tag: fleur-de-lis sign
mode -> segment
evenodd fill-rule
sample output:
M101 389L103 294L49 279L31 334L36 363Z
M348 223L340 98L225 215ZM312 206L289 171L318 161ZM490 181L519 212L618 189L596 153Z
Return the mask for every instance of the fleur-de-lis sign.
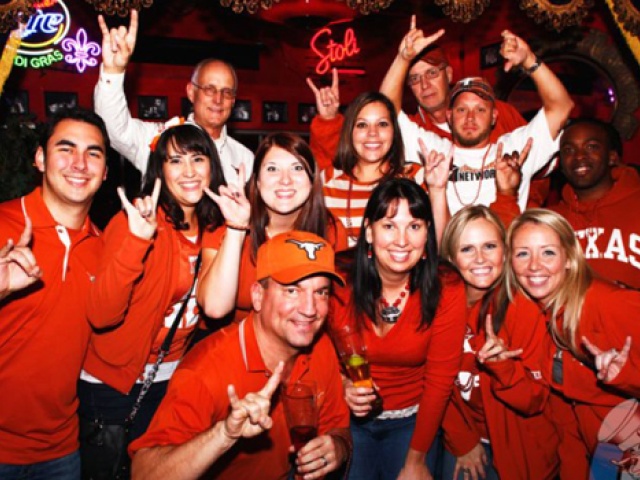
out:
M96 58L101 52L101 48L96 42L88 41L85 29L81 28L77 31L75 39L68 37L63 40L61 44L63 51L68 52L64 57L66 62L70 64L75 64L79 73L83 73L87 66L95 67L98 62Z

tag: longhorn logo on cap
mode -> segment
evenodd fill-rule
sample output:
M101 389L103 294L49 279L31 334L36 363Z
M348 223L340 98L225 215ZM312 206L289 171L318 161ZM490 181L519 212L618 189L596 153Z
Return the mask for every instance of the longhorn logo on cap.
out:
M323 243L305 242L300 241L292 239L288 239L285 243L292 243L298 246L298 248L305 251L309 260L316 260L316 252L325 246Z

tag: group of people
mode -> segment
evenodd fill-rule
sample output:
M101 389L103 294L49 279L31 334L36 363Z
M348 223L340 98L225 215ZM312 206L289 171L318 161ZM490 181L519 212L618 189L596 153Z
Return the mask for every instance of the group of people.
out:
M519 36L505 30L501 49L506 69L519 68L532 78L543 106L528 124L511 106L497 100L490 83L478 76L452 83L454 74L443 50L435 44L444 31L426 36L413 19L379 91L362 93L340 114L339 76L334 70L331 86L319 88L308 79L317 107L309 142L287 132L269 134L253 154L227 134L226 126L238 89L238 77L230 64L213 58L197 64L186 91L195 108L191 117L157 125L131 118L123 88L124 75L136 42L138 13L132 10L130 26L110 30L100 16L104 57L95 91L95 113L78 109L58 113L46 126L34 160L43 182L33 193L0 205L0 384L6 392L0 410L0 479L244 478L455 479L617 479L620 448L599 443L599 428L617 405L640 394L636 313L640 307L640 225L629 213L640 200L640 178L634 168L622 165L622 145L613 127L594 118L567 122L574 103L560 81ZM143 172L143 185L133 201L118 189L123 208L100 233L87 217L94 196L107 174L106 157L110 145ZM312 382L318 410L317 435L296 451L288 430L279 385ZM362 335L373 387L357 385L337 358L330 338L346 326ZM559 204L543 210L549 180L541 174L557 152L567 182ZM416 116L401 112L404 83L410 87L419 105ZM227 325L210 333L211 324Z

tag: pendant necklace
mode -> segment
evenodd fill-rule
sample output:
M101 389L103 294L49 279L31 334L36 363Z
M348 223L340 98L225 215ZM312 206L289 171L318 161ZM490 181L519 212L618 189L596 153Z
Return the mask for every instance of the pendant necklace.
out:
M379 300L381 308L380 313L382 321L389 324L395 324L398 320L401 313L399 306L402 301L406 296L410 286L409 281L404 285L404 290L400 292L399 297L391 304L381 295Z
M475 196L470 203L464 203L462 200L457 188L457 180L453 182L453 189L456 196L460 204L464 207L471 205L475 205L479 197L481 191L484 174L484 170L487 157L492 145L493 144L489 144L484 154L480 170L480 178L478 188ZM455 152L455 146L454 149Z

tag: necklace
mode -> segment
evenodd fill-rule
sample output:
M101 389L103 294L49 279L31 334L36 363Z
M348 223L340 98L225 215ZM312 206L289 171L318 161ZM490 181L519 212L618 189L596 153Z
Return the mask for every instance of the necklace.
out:
M456 197L461 205L464 207L471 205L475 205L477 200L479 197L481 191L484 174L484 170L486 159L492 145L493 144L489 144L484 154L482 161L480 172L480 176L479 185L475 196L470 203L464 203L461 198L458 191L457 186L457 179L453 182L453 187ZM455 146L454 148L454 154L455 152Z
M399 297L390 305L388 301L381 294L380 301L381 308L380 313L382 321L386 323L393 324L397 323L398 320L401 313L399 306L402 301L406 296L410 286L409 282L408 280L404 287L404 290L400 292Z

